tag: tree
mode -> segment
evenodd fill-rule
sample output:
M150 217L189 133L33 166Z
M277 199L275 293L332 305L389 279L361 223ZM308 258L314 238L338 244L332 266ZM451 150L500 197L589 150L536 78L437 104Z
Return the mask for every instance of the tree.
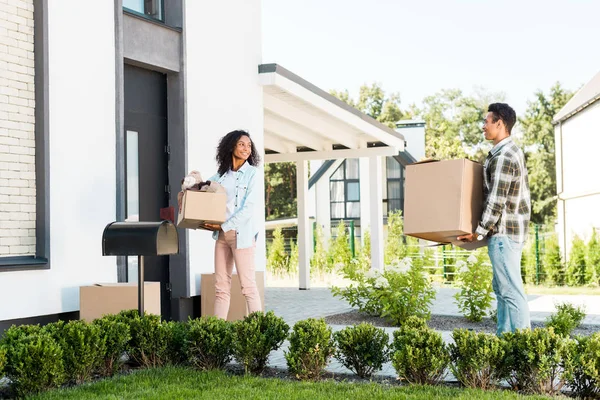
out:
M265 165L265 211L267 220L271 220L284 217L292 217L297 215L296 172L296 167L294 162L284 162L282 163L270 163Z
M567 275L567 285L574 286L584 285L591 282L592 278L591 268L587 265L586 252L586 246L583 240L575 234L573 240L568 262Z
M552 234L545 239L545 251L543 257L543 262L546 267L547 272L549 276L548 278L553 284L561 286L565 284L565 267L562 259L561 250L558 242L558 238L556 234Z
M531 222L539 224L550 224L556 219L556 177L554 129L552 125L552 121L557 112L569 101L573 93L562 88L559 82L550 88L548 96L541 91L535 92L535 100L529 102L524 117L518 119L522 127L523 136L521 142L525 151L532 202L532 211Z
M277 227L274 231L273 236L273 240L269 248L267 260L267 268L275 275L283 275L288 272L289 266L289 257L285 251L284 243L284 239L281 228Z
M591 272L595 274L595 281L600 284L600 243L597 236L596 229L593 229L592 235L588 243L587 248L587 264L590 268Z
M393 129L396 127L396 122L404 118L404 113L400 108L400 95L397 93L386 94L379 84L374 83L370 85L362 85L359 90L359 97L357 101L353 100L350 96L347 90L341 91L331 90L329 93L362 112Z

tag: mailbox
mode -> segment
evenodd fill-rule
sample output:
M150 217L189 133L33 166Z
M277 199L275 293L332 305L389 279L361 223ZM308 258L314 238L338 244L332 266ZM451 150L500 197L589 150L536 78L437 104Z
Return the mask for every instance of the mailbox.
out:
M102 252L103 256L138 256L138 308L140 316L144 315L143 304L144 306L144 256L158 256L174 254L178 254L179 250L179 245L177 229L173 223L169 221L162 221L158 222L113 222L107 225L104 230L102 240Z

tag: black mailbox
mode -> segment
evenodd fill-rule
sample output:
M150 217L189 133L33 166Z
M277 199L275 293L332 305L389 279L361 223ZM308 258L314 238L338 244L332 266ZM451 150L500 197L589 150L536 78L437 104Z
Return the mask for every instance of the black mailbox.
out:
M102 240L102 255L107 256L138 256L138 308L140 316L144 316L144 256L158 256L174 254L178 254L179 250L178 234L175 225L169 221L161 221L159 222L113 222L107 225L104 230Z

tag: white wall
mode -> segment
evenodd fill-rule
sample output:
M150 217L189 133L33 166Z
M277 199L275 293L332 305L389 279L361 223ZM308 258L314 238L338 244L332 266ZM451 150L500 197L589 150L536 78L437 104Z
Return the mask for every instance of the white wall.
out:
M258 83L258 66L261 62L261 13L260 0L224 0L210 1L185 1L184 17L185 21L186 84L187 105L186 109L188 144L188 170L197 169L206 177L216 172L215 154L218 140L231 130L240 129L248 130L260 153L264 153L263 136L263 101L262 88ZM213 256L214 242L209 232L189 231L190 295L198 295L200 274L214 272ZM264 198L262 197L256 212L256 220L261 223L257 245L256 266L257 271L265 271L264 208ZM260 179L260 193L264 193L264 179Z
M2 272L0 279L0 320L30 317L79 310L79 286L97 282L117 282L115 257L103 257L101 253L101 238L104 226L115 219L116 174L115 169L115 65L114 1L96 2L84 5L78 0L50 0L48 5L49 75L50 226L51 270Z

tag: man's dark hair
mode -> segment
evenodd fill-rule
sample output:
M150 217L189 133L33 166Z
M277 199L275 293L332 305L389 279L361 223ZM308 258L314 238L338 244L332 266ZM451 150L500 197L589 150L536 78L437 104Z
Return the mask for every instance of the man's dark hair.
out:
M221 139L217 149L216 159L218 166L218 173L221 175L225 174L228 170L232 168L233 160L233 152L236 145L241 136L246 136L250 139L250 135L248 132L241 130L237 130L230 132ZM254 144L251 140L251 153L247 161L251 166L257 166L260 161L260 157Z
M494 103L489 105L488 112L493 112L493 122L497 122L499 120L503 121L507 129L509 134L511 134L512 129L516 122L516 113L512 107L505 103Z

